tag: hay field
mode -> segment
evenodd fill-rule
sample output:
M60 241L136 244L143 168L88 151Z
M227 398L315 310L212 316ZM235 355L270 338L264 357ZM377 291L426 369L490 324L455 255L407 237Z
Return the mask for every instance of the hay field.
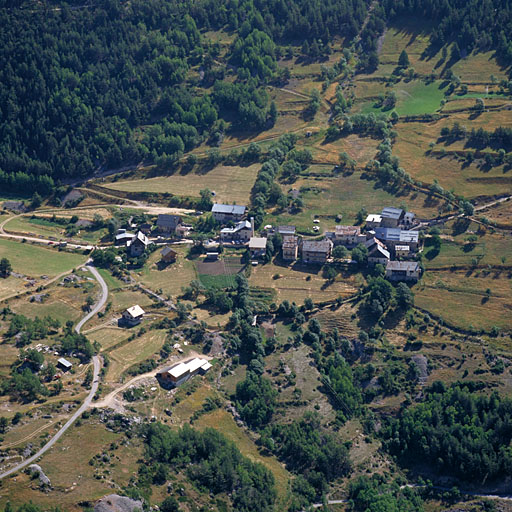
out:
M164 294L174 297L181 295L183 287L188 286L191 281L197 278L197 272L193 261L186 259L186 255L188 251L188 246L172 246L178 253L177 261L162 268L157 264L160 260L160 249L151 254L142 271L135 275L140 282L155 291L161 289Z
M278 265L270 263L253 268L249 280L250 285L265 289L271 288L275 290L277 296L275 301L278 303L284 300L295 301L299 306L303 303L305 298L310 297L316 302L332 300L340 296L347 297L356 292L356 283L353 277L345 277L339 276L334 283L327 285L318 266L297 263L292 267ZM279 279L273 279L276 274L280 275Z
M169 193L180 196L186 196L199 197L201 190L207 188L216 192L213 201L242 204L248 204L250 193L260 166L254 164L246 167L220 165L205 173L197 169L185 174L177 173L170 176L163 176L145 179L128 180L106 183L105 186L114 190L130 192L143 192Z
M131 366L141 362L159 352L167 336L167 332L163 330L150 330L141 337L137 337L132 341L110 352L109 351L110 365L107 372L106 383L112 383L118 382L123 372ZM137 327L131 330L130 334L137 332Z
M481 328L488 330L495 326L507 330L512 330L512 281L507 273L497 273L475 272L469 276L464 272L428 272L424 277L422 283L414 288L415 302L418 306L433 312L452 324L464 328ZM486 288L491 289L491 296L487 299Z

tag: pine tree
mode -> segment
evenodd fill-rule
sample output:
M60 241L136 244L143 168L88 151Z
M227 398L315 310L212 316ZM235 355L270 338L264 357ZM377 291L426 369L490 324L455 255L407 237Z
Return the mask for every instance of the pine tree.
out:
M6 258L5 257L0 260L0 276L4 278L7 278L10 274L12 270L12 267L10 261Z
M277 108L275 103L273 100L270 105L269 112L268 111L269 120L272 126L274 126L277 120L278 114Z
M399 57L398 64L401 67L405 68L409 66L410 64L409 58L407 53L404 48Z

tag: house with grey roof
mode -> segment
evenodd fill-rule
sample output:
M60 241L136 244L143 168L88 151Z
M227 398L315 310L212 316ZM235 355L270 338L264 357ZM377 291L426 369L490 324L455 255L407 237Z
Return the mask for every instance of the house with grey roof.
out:
M395 228L400 225L405 213L403 209L392 207L384 207L381 213L381 220L380 227L388 227Z
M296 227L291 225L285 225L281 226L278 226L277 230L279 234L283 237L288 236L294 236L296 233Z
M211 213L215 220L221 223L231 222L236 222L242 220L243 216L244 216L246 211L246 207L242 205L235 205L217 204L212 205Z
M366 241L366 235L361 232L361 228L358 226L352 226L336 225L334 233L334 245L342 245L346 247L351 248L356 247L357 245Z
M412 261L389 261L386 266L386 278L391 281L417 281L419 278L421 273L421 269L418 262Z
M178 215L163 214L159 214L156 223L156 228L159 233L172 234L176 233L176 229L182 222L182 218Z
M122 232L118 232L118 234L116 234L114 244L117 246L126 246L128 242L130 242L134 239L136 235L133 233L127 232L127 231L123 229Z
M256 259L263 258L266 254L267 238L263 237L251 237L249 241L249 249L251 258Z
M382 211L380 216L381 218L380 222L379 227L398 227L409 228L414 224L415 220L415 214L411 212L406 211L400 208L390 207L385 207Z
M166 246L162 249L161 254L161 260L165 263L171 263L176 261L178 253L173 248L169 246Z

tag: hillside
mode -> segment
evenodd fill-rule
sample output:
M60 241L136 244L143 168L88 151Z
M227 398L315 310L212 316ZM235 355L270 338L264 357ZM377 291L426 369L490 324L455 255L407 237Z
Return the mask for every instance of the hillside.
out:
M0 95L0 360L0 508L26 512L91 510L114 493L162 511L302 511L311 508L335 512L482 512L508 509L511 494L512 390L511 178L512 160L512 12L502 1L432 1L296 0L164 2L37 3L0 1ZM99 381L92 404L37 462L45 476L23 467L24 461L56 436ZM73 329L103 297L107 287L107 301L77 334Z

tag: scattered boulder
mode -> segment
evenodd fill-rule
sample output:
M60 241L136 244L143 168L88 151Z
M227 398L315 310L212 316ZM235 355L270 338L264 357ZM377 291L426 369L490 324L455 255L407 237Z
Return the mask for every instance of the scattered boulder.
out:
M142 501L133 499L115 494L111 494L100 499L94 507L94 512L134 512L139 510L142 511L143 507Z
M49 295L48 293L44 293L40 294L36 294L30 297L30 302L43 303L44 301Z
M31 475L35 475L38 476L39 480L40 487L46 489L51 488L51 484L50 480L45 474L42 470L40 466L36 464L32 464L28 466Z
M65 196L61 198L62 204L67 207L77 206L81 201L84 197L82 193L78 190L74 189L70 191L65 195Z
M5 201L2 206L4 210L9 210L15 213L24 213L28 211L28 209L23 201Z
M33 451L33 446L30 442L25 448L23 451L23 457L26 458L30 457L32 455Z
M86 219L79 219L75 224L75 226L82 228L88 228L92 226L93 224L92 222Z

